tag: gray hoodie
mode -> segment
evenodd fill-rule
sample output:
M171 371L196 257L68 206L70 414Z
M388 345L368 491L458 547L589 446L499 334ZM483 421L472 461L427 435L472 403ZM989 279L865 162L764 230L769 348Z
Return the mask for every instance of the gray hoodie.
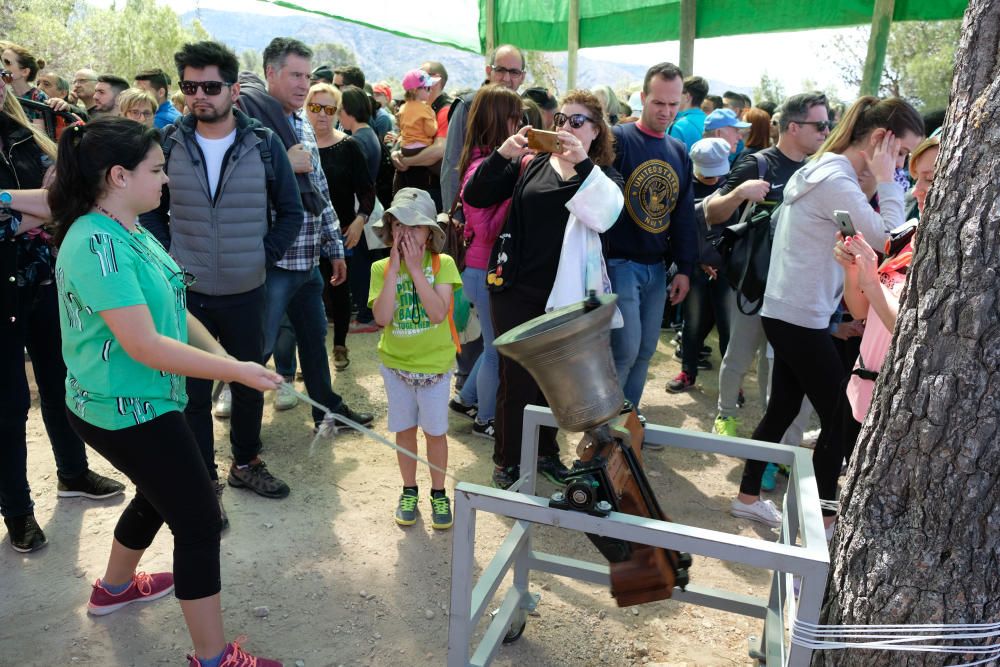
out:
M880 212L874 211L860 187L856 173L848 159L838 154L828 153L797 171L785 187L783 206L779 211L773 242L767 283L761 315L811 329L826 329L842 298L844 278L843 270L833 257L838 227L833 217L833 210L843 210L849 212L854 226L875 250L880 250L888 237L888 232L904 222L903 190L894 182L879 184L877 188Z

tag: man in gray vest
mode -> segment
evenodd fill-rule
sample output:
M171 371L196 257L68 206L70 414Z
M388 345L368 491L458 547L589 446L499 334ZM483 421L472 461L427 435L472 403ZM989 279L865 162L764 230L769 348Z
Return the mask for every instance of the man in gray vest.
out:
M142 217L142 223L156 235L193 279L188 290L188 308L222 344L229 354L241 360L263 362L266 269L281 259L299 232L304 212L291 166L282 143L273 133L232 106L239 96L238 59L230 49L214 41L185 44L174 56L189 113L163 132L169 185L165 186L160 208ZM289 494L289 486L272 475L259 457L263 394L248 387L232 382L231 440L233 460L228 477L230 486L248 488L265 497L282 498ZM213 479L217 479L214 458L211 381L187 379L189 401L185 413ZM222 484L217 485L221 508ZM223 526L229 525L223 512Z

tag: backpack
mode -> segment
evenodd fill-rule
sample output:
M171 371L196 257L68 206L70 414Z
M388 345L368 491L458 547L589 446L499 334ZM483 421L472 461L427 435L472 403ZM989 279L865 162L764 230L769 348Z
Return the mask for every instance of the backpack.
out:
M275 135L269 128L259 126L251 128L261 141L258 147L260 156L264 167L267 193L267 217L268 229L272 226L272 215L271 204L273 200L272 193L272 187L276 179L272 161L271 138ZM164 171L166 174L172 148L174 144L170 139L178 129L176 123L163 128L161 146L164 157Z
M721 236L712 244L721 259L723 276L736 292L736 303L740 312L747 316L757 314L762 307L769 266L774 227L782 204L767 201L747 205L738 223L724 229ZM763 180L768 173L768 165L765 158L759 153L752 154L757 162L759 178Z

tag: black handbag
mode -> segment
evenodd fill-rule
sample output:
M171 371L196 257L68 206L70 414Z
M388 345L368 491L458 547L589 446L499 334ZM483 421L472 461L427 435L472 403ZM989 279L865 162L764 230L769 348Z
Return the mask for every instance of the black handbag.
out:
M713 244L720 257L723 267L722 274L736 292L737 306L744 315L755 315L762 307L769 266L772 241L772 219L779 207L765 201L764 205L747 206L739 223L724 229L720 238Z

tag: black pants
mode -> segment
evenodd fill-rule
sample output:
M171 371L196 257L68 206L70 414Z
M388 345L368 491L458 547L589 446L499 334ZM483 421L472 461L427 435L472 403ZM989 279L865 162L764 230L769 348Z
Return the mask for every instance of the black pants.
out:
M838 404L846 371L828 329L809 329L771 318L761 317L765 334L774 351L771 394L764 416L754 431L751 438L767 442L778 443L799 412L803 396L808 397L820 419L821 430L815 451L822 451L829 447L828 441L834 434L834 425L838 417ZM759 496L762 476L767 462L748 460L743 471L740 493Z
M0 512L6 517L24 516L32 512L33 505L26 473L27 467L26 424L30 407L30 396L24 354L26 347L31 358L35 381L38 387L42 419L51 444L59 476L66 478L76 477L86 472L88 466L84 443L72 429L65 416L66 370L62 355L57 291L54 282L49 284L17 288L17 309L14 321L0 322L0 435Z
M323 300L327 318L333 325L333 345L338 346L345 346L351 319L352 296L350 287L347 281L343 282L336 286L331 285L330 281L333 274L332 266L329 260L321 257L319 264L320 271L324 281Z
M528 371L502 353L499 357L499 382L496 401L494 463L499 466L508 467L519 465L521 453L521 442L524 408L528 405L548 406L547 402L542 392ZM491 293L490 300L492 319L497 337L517 326L543 314L548 296L548 292L522 287L516 287L505 291ZM550 427L540 427L538 454L542 456L558 455L559 449L556 440L557 429Z
M855 447L861 426L854 418L851 406L846 393L846 388L850 378L849 374L842 382L836 410L836 416L831 427L830 437L823 439L822 445L818 442L813 455L813 461L820 499L836 501L838 481L842 463L845 458L849 461ZM824 509L823 514L829 516L836 514L833 510Z
M706 338L714 326L718 328L719 338L720 358L724 358L730 335L730 310L732 290L724 279L710 280L706 273L698 267L690 278L690 290L683 303L684 320L681 343L682 357L682 370L693 379L697 377L700 352Z
M176 598L183 600L193 600L208 597L221 591L220 544L221 516L213 485L197 444L184 416L176 411L168 412L146 423L119 430L105 430L89 424L67 410L70 422L78 434L136 486L136 494L121 515L114 532L115 539L129 549L143 550L149 547L164 521L174 535L173 566Z
M262 362L264 341L263 330L265 288L262 286L249 292L235 295L211 296L188 291L188 309L222 345L230 355L242 361ZM231 383L232 403L230 438L233 458L237 465L246 465L256 457L262 447L260 436L263 408L263 393L237 383ZM215 463L212 410L212 380L187 378L188 404L184 412L212 479L218 479Z

